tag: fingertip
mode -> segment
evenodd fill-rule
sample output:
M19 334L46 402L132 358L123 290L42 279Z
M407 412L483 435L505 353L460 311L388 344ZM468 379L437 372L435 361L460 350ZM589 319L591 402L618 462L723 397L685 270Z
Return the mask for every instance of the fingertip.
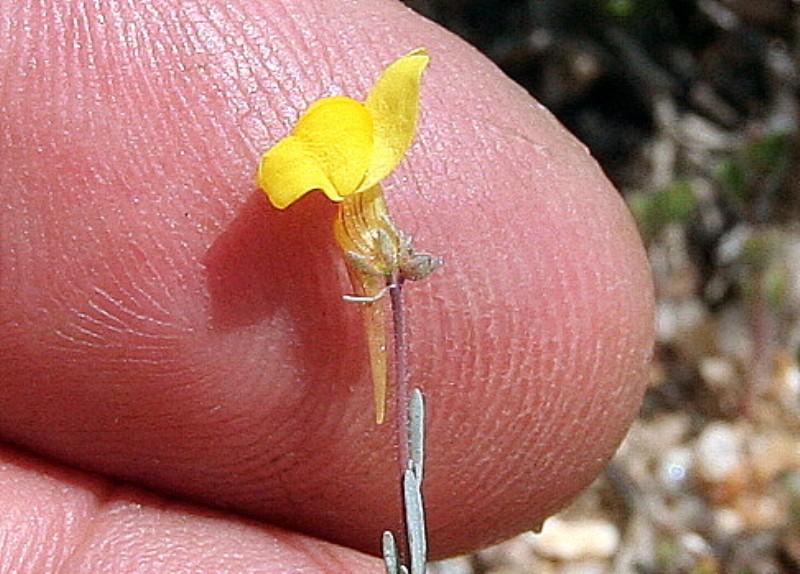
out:
M0 497L4 510L4 533L0 555L0 570L17 572L113 572L118 574L152 572L195 572L199 574L222 572L256 572L271 573L308 571L323 572L373 572L380 567L375 559L314 539L227 515L169 501L133 488L86 476L82 473L48 464L3 447L0 451Z
M398 520L392 438L372 422L369 375L359 310L340 301L347 281L330 236L331 205L312 193L284 212L274 211L251 183L260 153L288 132L298 113L313 100L339 92L363 99L378 70L413 46L427 46L433 62L424 75L418 136L406 159L386 183L387 200L399 226L414 237L418 248L444 257L443 269L407 291L412 380L426 391L430 411L428 497L432 554L462 552L530 526L560 506L593 478L618 444L640 401L652 337L652 296L644 253L622 201L580 144L475 50L395 3L363 1L354 12L337 3L241 2L161 3L162 12L122 14L149 26L148 59L140 60L123 37L87 38L80 51L35 25L39 40L31 50L48 73L16 76L7 94L32 94L9 103L9 121L0 128L15 144L14 169L2 171L3 182L21 191L9 198L3 248L2 292L11 303L0 310L6 333L0 353L22 360L0 365L6 409L0 418L3 435L84 466L376 551L382 529ZM86 52L99 55L102 75L94 67L68 84L70 98L53 92L72 65L81 70ZM137 63L132 78L114 61ZM59 153L42 161L40 143ZM103 22L124 22L120 14L102 14Z

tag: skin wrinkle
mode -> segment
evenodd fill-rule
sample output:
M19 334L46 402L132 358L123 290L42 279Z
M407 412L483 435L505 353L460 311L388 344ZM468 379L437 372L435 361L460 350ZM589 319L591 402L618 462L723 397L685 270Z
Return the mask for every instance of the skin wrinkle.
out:
M279 500L284 496L292 495L273 489L267 493L260 487L264 481L264 471L248 473L247 470L269 469L267 478L293 474L295 469L307 465L315 466L319 465L330 469L334 475L335 461L334 453L323 450L317 450L294 431L296 421L288 418L276 426L273 422L272 432L266 436L257 436L263 434L263 430L253 427L254 435L259 437L251 443L256 446L267 441L275 441L284 445L283 455L274 456L268 461L263 461L264 453L260 454L260 462L257 457L252 458L252 467L245 464L248 459L237 456L227 468L222 467L217 470L217 475L224 479L234 470L244 476L252 475L254 479L250 482L239 481L232 486L232 491L241 493L241 498L255 506L267 506L274 505L273 500ZM319 412L311 412L306 416L325 433L342 433L335 426L345 424L346 418L338 420L329 416L325 420ZM308 487L312 492L316 490L315 478L306 477ZM355 490L358 488L358 480L353 480L350 486ZM331 479L319 477L320 484ZM333 467L330 460L334 461Z
M283 23L281 30L283 37L293 39L293 49L301 69L308 71L312 85L318 86L323 91L327 85L335 91L336 87L332 86L337 77L330 63L339 60L346 51L345 47L341 45L342 52L332 55L315 34L315 27L307 25L315 13L314 7L308 6L308 2L301 4L293 4L289 2L277 1L276 6L282 16L277 20ZM299 113L315 100L325 96L335 94L321 93L320 95L309 99L307 94L302 94L306 100L295 110Z
M13 10L13 14L7 18L0 18L0 54L6 54L5 58L0 58L0 95L0 113L6 114L5 103L10 100L10 87L12 74L16 75L24 67L11 64L18 59L22 45L30 43L31 35L31 28L23 23L20 27L20 37L24 40L18 43L12 42L12 22L24 21L25 15L18 5L6 9ZM6 148L8 142L4 140L0 141Z
M116 301L111 296L107 294L108 299L121 311L125 313L138 324L152 328L162 328L164 336L171 330L177 331L190 328L190 323L171 311L158 300L162 297L168 304L176 300L171 293L168 277L169 273L158 273L155 266L150 264L144 256L144 248L133 241L125 241L124 248L131 260L139 258L130 267L126 269L124 277L117 279L115 286L118 292L123 294L128 301L140 302L141 310L134 308L126 308L122 300ZM174 260L167 256L162 259L168 268L167 272L175 268ZM153 295L158 292L158 296Z
M73 328L77 333L73 332L72 334L68 333L66 329L58 328L54 329L53 334L60 338L65 340L65 347L81 347L89 349L96 349L105 340L100 335L84 327L77 326Z
M276 61L273 65L262 60L262 52L256 51L254 56L255 66L265 66L269 72L264 79L274 79L276 89L286 100L285 104L277 105L271 100L266 101L255 109L282 111L282 122L267 122L268 138L260 139L250 136L251 148L254 155L259 155L270 143L286 135L301 113L315 99L329 94L324 92L331 83L336 81L337 75L326 68L328 59L312 52L307 44L308 32L314 28L297 26L297 20L301 18L301 6L288 7L282 2L275 2L272 7L277 24L270 38L274 40L273 45L266 53L274 54ZM305 87L297 86L297 78L305 76L308 81ZM271 19L258 15L265 23L269 23ZM319 89L319 95L314 94ZM308 86L315 86L311 90Z
M594 274L585 274L577 273L576 277L579 283L586 281L588 285L589 290L597 290L598 276L602 271L596 268ZM595 354L594 357L588 357L594 366L589 369L589 373L587 377L589 383L592 383L595 374L595 370L600 361L600 357ZM590 253L587 259L604 261L600 254L594 253ZM590 340L588 345L582 345L583 348L593 349L598 350L597 345L591 345ZM588 291L580 286L576 290L579 294ZM609 275L613 275L613 271L604 266L604 268ZM602 341L602 330L600 336L596 339L600 344ZM581 312L580 315L586 316L586 312ZM592 235L593 230L589 231Z
M5 504L5 519L13 521L15 507L19 507L19 513L25 517L16 523L17 542L21 539L26 541L23 545L31 549L31 553L26 551L7 538L2 545L3 551L0 555L0 566L5 570L14 567L14 572L56 571L58 565L64 561L64 557L69 551L83 526L92 523L87 517L92 505L92 498L84 496L79 498L80 504L65 505L61 498L63 487L52 478L59 478L58 474L44 480L29 471L23 477L16 473L12 465L5 464L0 472L0 482L4 483L4 490L9 489L19 492L28 487L23 497L9 498ZM8 563L12 556L16 558L16 565ZM29 479L35 481L32 489L27 483ZM13 476L13 484L8 484L8 475ZM46 528L39 522L46 519L47 523ZM38 521L31 529L31 519ZM50 506L51 501L56 503Z
M575 290L579 293L583 292L583 289L582 289L578 288L580 289ZM596 359L594 362L596 366L597 362ZM571 322L571 320L567 321L570 322ZM562 277L564 276L562 275L561 275ZM580 274L579 277L580 279Z
M151 262L147 253L135 242L131 241L128 245L128 252L139 260L137 261L141 274L138 280L131 274L129 275L136 294L147 300L149 307L155 311L146 319L154 324L163 327L178 323L184 328L191 329L190 322L177 317L173 314L151 294L159 286L166 295L165 300L170 301L175 299L177 295L175 288L169 284L169 279L166 273L159 271L158 267ZM178 266L170 260L172 269ZM164 259L169 260L169 256L164 253Z
M155 303L156 301L156 299L152 297L146 297L150 299L151 303ZM141 293L146 296L147 296L146 292ZM163 312L163 309L162 310Z
M137 347L142 351L149 347L156 350L164 350L168 348L168 343L177 341L179 331L177 327L152 319L146 315L140 315L120 304L118 300L111 299L118 315L114 317L109 311L102 315L103 319L94 318L77 308L69 309L75 315L75 321L64 328L57 327L56 331L68 337L66 329L73 328L82 333L94 338L99 347L110 344L112 339L107 336L109 331L114 335L123 334L137 340ZM164 327L169 327L175 332L171 335L161 331L154 333L148 332L147 328L152 326L159 328ZM108 328L105 322L109 316L112 321L124 324L123 328ZM95 289L95 293L101 293L101 289ZM131 295L130 300L136 300Z
M153 507L153 499L141 499L137 494L118 491L114 500L109 500L100 508L91 522L93 527L64 568L67 571L103 571L107 567L115 571L160 572L200 568L204 571L217 571L222 568L239 572L264 572L263 568L268 565L272 571L299 571L305 567L317 568L321 564L340 564L344 558L341 551L332 547L309 543L295 536L258 531L249 524L236 525L222 533L224 538L236 541L239 551L230 551L222 555L216 554L208 529L218 523L220 516L208 513L193 525L174 517L176 511L163 504ZM347 567L342 570L361 572L374 567L373 561L348 557ZM260 561L252 561L248 548L256 546L271 549ZM119 537L106 537L109 530L127 533ZM164 544L170 549L166 552L162 551Z
M251 75L247 90L247 98L250 103L250 111L242 120L245 134L252 134L250 138L246 140L250 146L250 153L257 154L260 150L253 147L257 142L269 140L268 128L259 116L259 110L268 109L270 102L276 109L274 94L279 91L282 98L287 98L293 90L288 86L284 88L281 79L277 77L280 68L274 64L270 66L267 62L275 52L261 33L263 23L255 19L253 15L243 12L239 17L240 26L245 38L243 48L250 46L254 54L258 55L259 60L248 61L248 69ZM259 67L270 67L271 73L262 77L257 72ZM277 138L276 133L272 139Z
M68 572L72 570L72 563L80 561L81 556L91 545L91 541L96 537L102 537L104 533L100 527L100 518L106 506L112 498L115 489L110 487L105 489L102 496L98 496L95 500L92 506L92 515L84 518L82 525L78 525L80 535L76 541L68 548L68 553L62 558L61 571Z
M502 229L502 226L499 226L496 224L489 223L488 228L491 229ZM493 308L497 308L498 306L496 301L490 301L488 307ZM463 306L466 308L472 308L479 307L468 302ZM480 281L476 281L475 277L470 277L470 282L480 284ZM478 376L477 378L480 380L487 380L489 376ZM560 336L558 336L554 339L557 341L564 339ZM487 413L487 418L492 418L492 413ZM501 239L499 243L503 244L504 243ZM476 234L481 235L480 230ZM471 468L475 465L467 465ZM494 373L498 370L493 369ZM559 355L556 351L555 355ZM492 351L489 351L490 356Z

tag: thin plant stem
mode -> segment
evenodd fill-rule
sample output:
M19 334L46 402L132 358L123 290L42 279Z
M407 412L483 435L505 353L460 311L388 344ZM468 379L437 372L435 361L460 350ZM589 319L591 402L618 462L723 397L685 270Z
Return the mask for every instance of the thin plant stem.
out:
M418 389L410 390L407 366L407 347L403 287L405 278L401 272L395 272L389 287L393 335L393 385L395 392L395 410L398 460L402 502L402 523L405 527L401 530L399 546L391 532L384 533L383 545L385 566L389 574L424 574L427 550L425 515L422 493L425 429L425 414L423 393Z
M393 279L389 292L390 296L391 312L393 328L393 351L396 429L396 434L398 446L398 462L401 476L403 476L408 466L409 457L409 423L408 419L409 399L409 386L407 366L407 347L405 327L405 315L403 295L403 288L404 278L398 273Z
M402 530L400 536L400 548L408 548L409 542L408 527L406 517L406 504L404 483L403 478L408 467L410 455L408 442L409 438L409 425L408 410L409 400L408 377L406 360L407 350L405 327L405 313L403 295L403 285L404 279L400 273L394 273L389 291L390 300L393 342L392 347L393 361L393 385L395 393L395 416L397 448L397 462L401 479L400 484L400 495L403 502L401 514L402 524L406 525Z

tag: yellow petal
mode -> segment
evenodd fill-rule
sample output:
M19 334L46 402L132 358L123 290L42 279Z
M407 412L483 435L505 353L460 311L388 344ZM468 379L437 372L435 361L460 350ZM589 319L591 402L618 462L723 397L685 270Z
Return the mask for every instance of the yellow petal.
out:
M402 159L411 144L415 131L418 112L421 75L430 60L425 49L419 48L400 58L386 68L367 97L366 106L372 116L374 133L374 148L371 160L366 176L355 191L360 192L370 188L388 175Z
M371 114L361 102L345 97L332 97L317 101L302 115L291 135L280 141L263 155L256 180L275 206L282 209L312 190L321 189L332 201L340 201L345 196L354 192L360 185L370 164L373 148L373 128Z
M280 141L262 156L257 175L257 184L264 190L271 202L276 208L283 209L310 191L320 189L330 197L334 194L338 197L335 186L325 171L318 158L305 143L293 136L289 136Z

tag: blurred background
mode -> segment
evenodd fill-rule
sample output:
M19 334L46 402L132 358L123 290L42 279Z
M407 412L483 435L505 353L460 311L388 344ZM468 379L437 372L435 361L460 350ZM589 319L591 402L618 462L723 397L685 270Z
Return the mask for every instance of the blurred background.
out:
M449 560L430 568L440 574L800 573L800 372L797 367L800 332L800 153L798 149L798 72L800 68L800 2L796 0L406 0L406 4L471 42L559 117L590 149L628 202L649 252L658 298L656 351L644 407L629 436L605 474L572 506L548 522L541 534L529 533L473 556Z

